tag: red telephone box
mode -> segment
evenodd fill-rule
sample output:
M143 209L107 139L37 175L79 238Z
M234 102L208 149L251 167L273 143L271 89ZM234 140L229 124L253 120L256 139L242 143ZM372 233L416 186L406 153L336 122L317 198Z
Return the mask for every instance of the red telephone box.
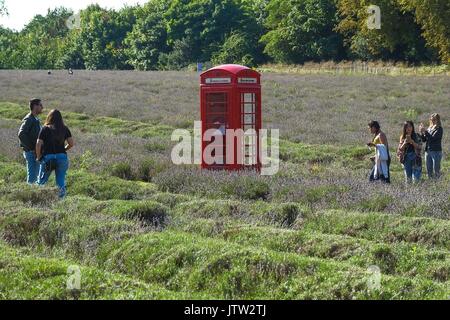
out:
M249 68L239 65L228 64L215 67L201 74L200 97L201 105L202 139L208 130L214 129L216 133L209 141L202 140L202 168L215 169L237 170L247 168L253 168L258 170L261 168L259 136L262 125L261 104L261 74ZM254 130L254 134L245 134L244 140L235 139L233 146L234 152L234 161L227 161L227 155L233 150L227 150L226 135L229 129L235 130L240 129L247 133ZM206 163L204 153L205 149L213 144L215 150L213 155L216 160L212 163ZM240 161L237 157L241 154ZM223 139L217 139L220 135Z

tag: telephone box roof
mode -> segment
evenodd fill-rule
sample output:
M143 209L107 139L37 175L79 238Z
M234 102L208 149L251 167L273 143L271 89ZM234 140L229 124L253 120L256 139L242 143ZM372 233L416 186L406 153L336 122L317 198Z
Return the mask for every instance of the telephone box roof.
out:
M257 77L259 84L259 81L260 73L252 69L245 66L234 64L223 64L225 65L220 65L212 68L206 71L201 74L201 78L203 79L208 76L217 74L217 75L225 73L229 74L236 78L235 79L240 76L253 76ZM234 82L238 80L233 81Z
M236 75L240 72L244 70L252 70L249 68L241 65L233 64L224 64L226 65L222 65L214 67L208 70L208 71L215 70L224 70Z

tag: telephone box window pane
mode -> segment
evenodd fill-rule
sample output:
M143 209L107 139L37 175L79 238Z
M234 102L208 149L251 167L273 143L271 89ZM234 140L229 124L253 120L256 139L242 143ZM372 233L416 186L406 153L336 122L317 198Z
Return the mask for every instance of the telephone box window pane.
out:
M244 97L243 102L251 102L249 103L255 102L255 94L253 93L244 93Z
M254 104L250 104L246 103L244 106L244 112L247 113L254 113L255 111L255 106Z
M226 103L227 101L227 94L225 93L207 93L207 102L211 103L212 102Z
M256 165L256 157L245 157L245 159L244 164L248 166L255 165Z
M212 124L217 128L221 125L225 125L226 123L226 121L225 116L221 115L220 115L209 114L207 118L207 122L208 124Z
M255 129L254 125L244 125L243 129L245 133L247 130Z
M227 109L227 105L224 103L213 103L209 104L209 112L212 113L226 113Z
M248 156L255 156L256 154L256 147L252 145L250 146L245 146L245 155Z
M249 114L251 115L245 115L244 120L244 124L254 124L255 122L255 115Z
M254 135L245 135L244 138L244 143L247 145L255 145L256 143L256 136Z

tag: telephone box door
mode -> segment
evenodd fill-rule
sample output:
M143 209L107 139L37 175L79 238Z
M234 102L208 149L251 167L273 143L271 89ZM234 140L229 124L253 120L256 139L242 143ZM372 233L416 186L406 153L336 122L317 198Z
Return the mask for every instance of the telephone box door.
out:
M242 148L242 152L244 156L244 166L251 166L258 167L260 162L259 155L259 131L261 128L261 94L259 89L253 88L244 88L240 90L239 97L239 113L240 119L239 117L240 128L244 130L245 134Z
M214 145L214 150L211 154L215 159L214 163L207 165L203 160L204 166L220 168L226 167L226 130L232 126L230 117L232 100L232 92L230 88L216 88L205 88L202 92L202 118L203 134L208 130L213 129L211 141L203 141L203 151L209 145Z

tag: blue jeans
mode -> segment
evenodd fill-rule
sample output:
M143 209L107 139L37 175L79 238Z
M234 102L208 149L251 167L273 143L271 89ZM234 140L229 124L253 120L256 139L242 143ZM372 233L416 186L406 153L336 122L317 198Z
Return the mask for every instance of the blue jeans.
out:
M406 180L409 184L411 181L412 183L413 177L415 182L419 182L421 178L422 172L422 167L416 164L416 160L417 156L415 152L410 152L405 155L404 169Z
M36 155L34 151L30 151L28 152L24 152L23 155L26 161L27 171L27 183L31 185L35 183L36 183L39 171L39 164L36 160Z
M52 159L56 160L56 167L55 171L56 179L56 183L59 188L59 197L64 198L66 194L66 176L69 165L69 161L66 154L62 153L63 154L49 154L44 156L40 164L40 168L39 175L38 184L42 186L46 184L51 174L51 171L46 171L46 163Z
M426 162L428 177L431 179L440 177L441 163L441 162L443 155L442 151L430 151L426 152Z

